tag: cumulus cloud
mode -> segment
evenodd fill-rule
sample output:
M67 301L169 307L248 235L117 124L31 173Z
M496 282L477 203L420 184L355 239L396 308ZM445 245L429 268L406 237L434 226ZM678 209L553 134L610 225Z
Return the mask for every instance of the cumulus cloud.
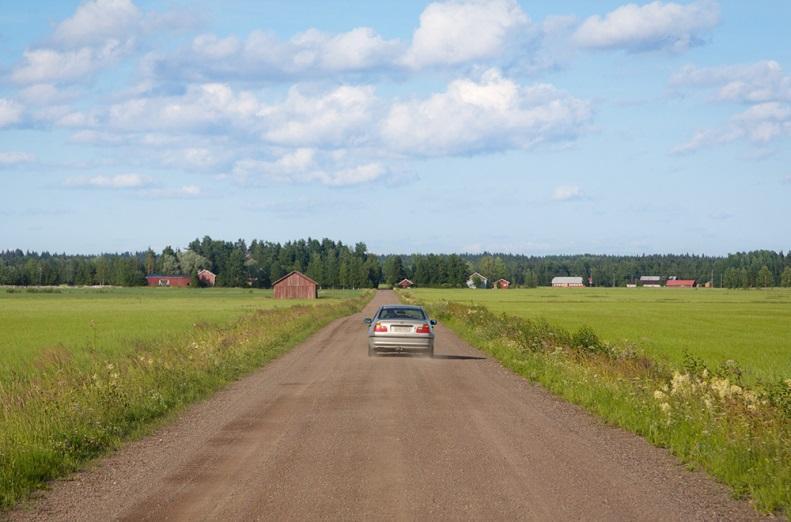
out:
M725 124L715 128L698 130L689 140L675 147L672 152L676 154L687 154L706 147L725 144L744 139L758 146L765 146L774 141L791 135L791 76L786 75L777 61L768 60L750 64L744 64L702 68L691 66L685 67L671 78L671 85L682 88L704 88L713 91L715 101L726 102L735 102L746 104L748 108L736 114Z
M255 95L247 91L235 92L228 84L208 83L189 86L183 95L156 97L137 97L111 106L108 111L107 122L110 127L118 129L177 129L198 130L220 125L229 125L240 124L252 118L260 109L260 105Z
M427 156L477 153L513 149L526 149L544 142L567 141L573 139L581 133L590 121L592 112L588 102L575 98L548 84L522 86L511 80L503 77L499 71L493 69L484 73L479 80L461 79L453 81L446 91L422 100L394 103L381 126L385 144L400 152Z
M751 64L742 64L700 68L690 65L683 68L671 78L671 85L677 87L687 87L710 88L716 91L716 99L724 101L734 101L746 103L758 103L770 101L791 101L791 76L785 74L777 61L771 60L766 60Z
M720 128L701 130L697 131L690 140L677 146L671 151L675 154L686 154L694 152L706 147L730 143L740 139L746 139L755 145L764 146L778 139L791 136L791 105L775 102L769 102L755 105L733 116L727 125Z
M52 84L71 83L90 80L97 71L117 63L137 49L140 37L152 29L166 25L174 26L182 23L174 16L140 11L131 0L87 0L78 7L74 14L57 25L48 41L42 45L25 51L21 62L12 69L10 79L18 84L30 84L45 83Z
M121 174L117 175L109 175L83 176L68 178L64 184L69 187L82 188L113 189L138 189L148 187L152 185L153 181L150 177L137 174Z
M373 86L348 86L344 85L334 89L328 93L311 96L302 92L299 87L291 87L285 101L263 107L258 113L267 129L264 133L265 139L272 143L299 146L354 146L370 140L370 131L373 114L377 102Z
M32 154L21 152L0 152L0 168L11 167L35 161L36 157Z
M137 31L142 19L141 13L131 0L89 0L81 4L73 15L60 23L54 30L53 39L55 43L70 47L79 47L99 44L103 45L106 41L117 39L121 35L128 35Z
M585 195L582 190L578 185L562 185L555 188L552 195L552 199L556 201L573 201L585 199Z
M714 0L699 0L688 4L655 1L645 5L629 4L621 6L604 16L595 15L586 19L574 34L575 41L582 47L597 49L622 49L635 52L640 51L663 49L674 51L683 51L701 42L702 34L719 24L719 6Z
M126 55L131 49L129 42L123 43L113 39L100 47L86 47L74 50L60 50L47 48L28 50L24 52L24 62L12 71L11 77L14 82L21 84L74 81L83 79L100 69L117 62L121 57Z
M0 128L11 125L18 122L21 118L24 109L22 105L15 101L4 98L0 98Z
M141 192L141 195L147 198L154 199L188 199L197 198L203 196L203 191L201 187L197 185L182 185L184 186L169 188L155 188L146 190Z
M495 58L503 54L508 46L530 25L530 19L514 0L460 0L429 4L420 16L420 25L414 33L410 47L402 58L402 62L411 68L421 68L434 65L444 66Z
M248 159L237 161L233 169L233 176L239 182L247 184L256 184L267 181L294 183L318 182L324 185L339 187L363 184L382 178L390 172L380 162L350 163L345 154L337 151L329 153L308 148L300 148L283 154L275 160L260 160Z
M243 41L233 35L223 37L212 34L203 34L194 38L190 47L172 55L152 56L148 65L152 75L160 79L185 78L191 81L210 81L234 79L253 80L275 80L316 77L328 74L361 72L391 67L401 51L402 45L398 40L387 40L368 27L359 27L346 32L333 34L311 29L297 34L285 41L265 31L254 30Z

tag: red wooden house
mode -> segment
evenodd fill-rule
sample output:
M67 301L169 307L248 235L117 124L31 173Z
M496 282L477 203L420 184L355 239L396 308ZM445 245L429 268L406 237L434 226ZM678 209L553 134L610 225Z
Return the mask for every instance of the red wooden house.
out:
M207 286L215 286L216 280L216 275L212 272L206 269L202 269L196 274L200 282Z
M507 289L509 288L511 283L507 280L502 278L498 279L495 283L495 288L500 289Z
M406 278L397 283L397 285L401 288L409 288L413 286L414 286L414 282Z
M175 275L148 275L146 279L148 286L167 287L188 287L191 283L191 276Z
M282 277L273 283L274 295L275 299L314 299L318 298L318 283L308 276L297 271L293 271Z
M674 279L670 279L666 281L666 287L687 288L693 288L695 285L695 280Z

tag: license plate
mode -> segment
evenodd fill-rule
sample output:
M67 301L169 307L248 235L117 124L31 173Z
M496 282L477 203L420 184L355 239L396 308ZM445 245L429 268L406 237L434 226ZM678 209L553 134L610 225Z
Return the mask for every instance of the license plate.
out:
M403 333L410 332L412 331L412 327L408 326L393 326L391 331L398 333Z

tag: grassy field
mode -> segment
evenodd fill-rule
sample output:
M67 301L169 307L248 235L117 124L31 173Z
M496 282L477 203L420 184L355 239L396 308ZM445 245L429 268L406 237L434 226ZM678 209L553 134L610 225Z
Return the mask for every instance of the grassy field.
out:
M370 291L332 291L315 301L275 301L267 291L223 289L210 290L139 288L135 289L59 289L55 291L0 290L0 514L46 482L80 468L87 461L150 429L167 415L272 360L334 319L359 311L371 297Z
M516 373L538 383L563 399L581 406L610 423L637 433L656 445L666 447L692 468L701 468L731 487L735 496L749 498L759 511L791 514L791 379L789 375L789 291L748 292L593 289L585 290L541 289L535 290L481 291L412 290L400 293L403 300L426 305L432 316ZM682 329L655 326L665 321L686 324ZM736 359L740 365L712 363L726 358ZM636 342L617 341L618 334ZM693 355L683 357L684 347ZM751 371L746 377L739 366ZM635 322L625 326L618 321Z
M572 331L587 324L603 339L616 343L631 342L648 355L678 366L682 361L685 350L714 367L729 359L734 360L745 370L744 381L766 380L771 381L791 377L791 289L745 290L708 289L592 288L577 289L539 288L535 289L486 290L452 289L414 289L409 291L419 301L428 303L443 301L482 305L495 312L534 319L541 318Z
M78 360L90 351L110 356L128 352L138 344L165 337L177 338L197 325L221 326L247 313L262 310L308 303L312 301L273 300L271 290L220 288L198 290L177 288L133 288L82 289L60 288L42 292L23 289L0 289L0 370L28 368L43 353L53 349L65 349ZM331 290L321 292L321 298L315 303L333 303L360 294L354 291Z

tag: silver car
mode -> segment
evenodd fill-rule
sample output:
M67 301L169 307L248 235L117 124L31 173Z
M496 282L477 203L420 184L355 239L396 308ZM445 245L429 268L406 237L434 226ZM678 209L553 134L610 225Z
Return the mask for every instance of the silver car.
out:
M424 309L419 306L397 305L386 305L379 308L373 318L367 318L363 321L368 325L368 355L372 356L379 352L398 352L423 353L433 357L434 353L434 326L438 323L434 320L430 320Z

